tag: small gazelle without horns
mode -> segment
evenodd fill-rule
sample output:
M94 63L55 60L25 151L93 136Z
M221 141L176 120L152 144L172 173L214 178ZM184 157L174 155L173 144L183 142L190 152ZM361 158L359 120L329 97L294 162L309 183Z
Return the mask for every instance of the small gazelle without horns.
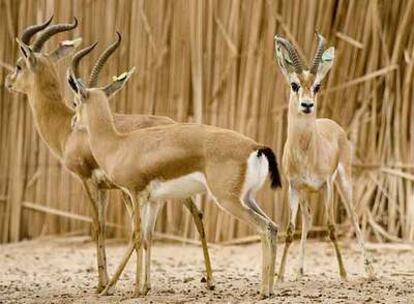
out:
M120 133L115 126L105 90L97 88L86 88L72 69L68 74L68 82L76 97L78 116L86 126L92 151L99 165L111 181L128 193L134 203L136 228L143 227L143 244L146 251L151 244L145 244L146 236L153 225L147 221L154 221L158 201L173 198L183 199L199 193L208 192L217 204L231 214L253 226L261 236L263 253L261 297L268 297L272 293L273 287L276 247L277 226L260 208L255 200L255 193L262 186L267 175L271 174L273 187L280 187L280 179L275 156L271 149L257 143L251 139L233 131L206 125L179 123L167 126L147 128L127 133ZM135 295L143 295L149 291L149 260L145 260L145 282L141 287L136 286ZM135 233L139 247L141 245L141 233ZM144 212L142 218L140 214L141 205Z
M304 253L307 235L311 225L311 216L308 201L309 193L324 190L324 198L328 219L328 226L329 236L334 246L338 263L340 276L346 280L346 273L335 233L333 202L333 184L337 174L339 178L339 185L344 197L344 202L347 212L351 219L364 260L365 270L370 278L374 278L375 276L369 255L365 247L364 242L352 204L352 187L351 164L352 154L351 143L347 138L344 130L335 122L329 119L317 119L316 114L318 93L322 82L332 65L334 57L334 47L325 50L326 40L318 33L318 46L309 71L305 68L294 46L288 40L275 36L275 48L277 61L286 79L291 87L288 110L288 121L287 140L285 144L282 163L283 169L289 185L289 205L291 212L290 222L288 226L285 246L278 276L278 281L283 281L288 250L293 239L296 217L299 205L302 213L302 230L299 261L297 276L303 276Z

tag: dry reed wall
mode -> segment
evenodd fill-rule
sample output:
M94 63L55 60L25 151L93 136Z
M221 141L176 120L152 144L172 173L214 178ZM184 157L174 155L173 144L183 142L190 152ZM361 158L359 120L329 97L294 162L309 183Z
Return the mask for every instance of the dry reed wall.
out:
M337 50L334 64L319 100L319 116L334 119L345 128L354 145L354 199L363 229L374 240L414 240L414 106L413 82L414 66L414 0L333 1L211 0L94 1L0 0L0 61L4 64L13 64L18 53L14 38L27 26L42 21L53 13L56 21L69 21L75 15L81 23L75 32L59 35L47 44L51 50L59 40L81 36L85 45L99 39L101 49L113 41L116 28L123 34L122 46L106 68L101 83L135 65L137 72L113 103L114 110L119 112L167 115L179 121L199 121L239 131L274 148L280 161L286 136L288 87L274 61L273 36L277 33L293 41L305 59L310 60L316 45L314 33L317 28ZM0 243L50 234L72 234L89 232L88 202L78 180L66 171L49 152L34 128L31 110L25 97L9 93L3 87L6 69L0 67ZM220 242L247 237L255 233L219 209L208 199L198 199L203 209L208 240ZM198 238L188 212L177 202L167 203L157 224L157 231L189 239ZM257 198L262 207L281 227L285 227L288 217L288 210L285 181L283 191L271 192L267 185ZM127 234L128 220L118 192L113 191L107 218L113 228L108 229L109 235L117 237ZM322 197L312 196L315 231L322 231L325 220ZM341 233L348 234L350 226L340 202L340 195L335 195L337 219L341 224ZM66 60L58 64L68 102L71 97L64 83ZM96 52L83 65L83 72L89 71Z

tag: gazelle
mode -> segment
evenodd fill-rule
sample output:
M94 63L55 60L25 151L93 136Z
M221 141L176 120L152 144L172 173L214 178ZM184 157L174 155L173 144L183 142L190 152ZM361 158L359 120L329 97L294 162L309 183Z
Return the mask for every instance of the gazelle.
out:
M18 40L21 57L17 61L15 71L8 75L6 79L6 87L10 90L27 95L29 103L33 113L36 129L48 147L67 169L82 181L91 203L92 211L93 226L96 238L98 275L99 279L97 288L98 292L102 291L108 283L105 248L105 212L107 204L107 189L116 189L117 187L104 177L90 150L86 131L81 129L72 129L72 122L75 112L65 102L55 66L58 61L73 52L80 43L81 39L62 42L59 47L50 53L42 52L42 47L50 37L60 32L72 30L77 27L77 19L71 24L59 24L50 26L53 16L42 24L31 26L24 30L20 40ZM156 125L173 124L174 121L166 117L147 115L130 115L114 114L114 122L119 129L125 132ZM205 259L207 276L207 288L214 287L211 268L201 215L192 200L188 199L185 204L193 216L200 235ZM118 40L114 45L107 49L96 63L90 81L95 82L106 60L119 44ZM108 94L113 95L124 83L118 81L106 87ZM42 30L34 43L30 44L31 38Z
M365 270L370 278L374 278L374 272L369 255L365 247L364 242L352 204L352 170L351 163L352 155L351 144L347 138L344 130L335 122L329 119L317 119L317 97L323 80L332 66L334 57L334 47L325 50L326 40L318 33L318 46L309 70L305 68L295 48L286 40L280 37L275 36L275 48L277 61L283 73L291 88L288 111L288 129L287 138L284 148L282 164L284 172L289 184L289 206L291 211L290 222L288 226L285 246L278 276L278 281L283 281L288 250L293 238L297 213L299 206L302 213L302 229L298 273L298 277L303 276L304 255L306 238L311 225L311 215L307 200L309 192L317 192L324 190L324 202L328 217L328 229L330 239L333 243L335 249L341 278L346 279L346 273L338 244L336 239L333 204L333 183L338 174L340 187L344 197L344 202L347 212L351 219L364 260Z
M148 250L151 245L146 238L151 235L153 224L158 208L158 201L173 198L186 198L196 194L208 192L218 205L231 214L253 226L262 237L263 254L261 296L266 298L273 292L274 269L275 263L277 226L260 208L254 198L255 193L263 184L267 175L270 174L273 188L281 185L276 159L272 150L240 134L230 130L204 125L184 123L148 128L124 133L116 127L105 90L98 88L87 88L72 69L68 71L68 82L75 95L77 106L78 116L87 128L91 149L99 165L111 181L128 193L134 203L136 223L142 223L144 249ZM149 252L146 252L145 267L145 282L141 287L136 285L135 294L145 295L150 288L149 275ZM140 233L136 233L138 245L140 246ZM143 216L139 220L141 205ZM132 253L133 246L127 250Z

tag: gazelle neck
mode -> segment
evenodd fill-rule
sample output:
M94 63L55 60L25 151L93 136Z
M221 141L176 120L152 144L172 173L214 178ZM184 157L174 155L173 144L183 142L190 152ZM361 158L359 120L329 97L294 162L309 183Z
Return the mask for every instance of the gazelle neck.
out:
M288 118L288 130L287 143L290 147L304 151L310 152L315 146L317 132L316 127L316 111L309 114L305 114L299 113L291 96L289 101Z
M34 116L34 121L37 129L43 139L51 150L60 158L62 158L64 153L64 147L68 137L72 131L71 126L71 120L74 114L74 113L64 102L56 71L50 71L52 74L47 73L46 77L42 76L36 74L28 95L28 99Z
M83 111L86 111L86 123L89 137L89 141L94 154L100 163L108 153L112 152L119 147L119 141L122 136L117 131L114 125L113 115L103 92L95 91L93 90L88 93L92 95L83 106Z

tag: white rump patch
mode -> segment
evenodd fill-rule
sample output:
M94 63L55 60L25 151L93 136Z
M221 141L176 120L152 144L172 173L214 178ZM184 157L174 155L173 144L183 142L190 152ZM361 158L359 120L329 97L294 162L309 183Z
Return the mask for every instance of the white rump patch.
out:
M269 164L266 156L262 153L260 157L258 157L258 151L256 150L250 154L247 160L247 165L246 176L243 188L242 194L242 198L253 194L262 187L269 172Z

